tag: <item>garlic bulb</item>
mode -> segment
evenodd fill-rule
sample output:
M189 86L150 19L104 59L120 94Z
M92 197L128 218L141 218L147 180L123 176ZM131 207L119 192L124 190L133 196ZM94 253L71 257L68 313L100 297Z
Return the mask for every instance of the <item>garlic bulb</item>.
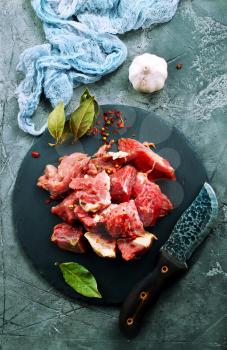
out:
M151 93L159 90L163 88L168 75L167 68L167 62L162 58L158 56L147 53L135 57L129 68L129 79L132 84L134 89L143 92L147 93Z

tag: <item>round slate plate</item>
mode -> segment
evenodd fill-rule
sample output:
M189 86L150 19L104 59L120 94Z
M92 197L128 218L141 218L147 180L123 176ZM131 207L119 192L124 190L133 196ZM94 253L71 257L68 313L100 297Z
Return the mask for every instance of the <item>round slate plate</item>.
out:
M57 164L59 156L78 151L93 154L101 144L99 137L86 137L75 145L67 144L53 148L48 146L48 142L53 142L48 132L38 139L24 159L18 174L13 195L13 207L14 221L17 234L26 252L39 272L48 282L66 295L76 299L81 298L95 303L116 304L121 303L135 283L141 279L152 270L159 249L167 239L174 225L180 216L193 200L206 180L206 173L201 163L182 134L175 128L153 113L137 108L115 105L106 105L101 107L101 114L113 108L120 110L126 120L126 125L133 127L122 130L116 138L123 137L134 137L141 142L150 141L155 143L157 153L168 159L176 170L177 182L165 180L159 182L164 193L168 195L176 208L166 217L160 220L157 225L150 230L157 235L158 239L150 250L140 260L125 262L119 257L115 260L102 259L90 251L86 254L76 254L61 250L49 241L53 226L62 220L51 214L50 207L56 203L45 204L45 199L49 196L46 192L36 186L37 178L42 174L46 164ZM82 297L65 283L61 273L55 262L68 262L75 261L85 266L95 275L103 299L91 299ZM31 157L31 151L37 151L41 154L40 158L35 159Z

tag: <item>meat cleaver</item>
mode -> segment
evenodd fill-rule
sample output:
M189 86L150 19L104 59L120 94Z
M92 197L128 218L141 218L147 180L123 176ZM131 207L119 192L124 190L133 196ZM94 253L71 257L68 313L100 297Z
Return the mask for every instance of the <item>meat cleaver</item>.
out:
M145 313L158 299L162 290L176 277L187 270L187 261L195 250L202 242L208 234L217 217L218 211L218 202L214 191L208 183L205 183L196 198L188 208L182 215L174 227L168 239L160 250L155 269L134 287L126 299L121 310L119 318L120 329L127 337L131 338L136 336L140 328L143 317Z

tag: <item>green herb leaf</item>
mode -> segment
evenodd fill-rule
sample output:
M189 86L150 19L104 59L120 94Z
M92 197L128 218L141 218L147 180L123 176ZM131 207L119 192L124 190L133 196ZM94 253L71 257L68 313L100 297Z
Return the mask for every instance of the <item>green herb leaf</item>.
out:
M75 111L71 114L70 123L70 128L75 140L79 139L83 136L89 131L92 126L94 122L95 113L94 102L94 97L90 97L85 99Z
M99 113L99 107L98 103L94 98L94 105L95 113L94 122L95 122L97 117Z
M70 138L71 134L70 124L70 120L67 120L65 123L63 132L61 136L61 144L63 143Z
M84 102L85 100L91 98L89 97L93 97L90 93L88 89L86 88L81 96L80 101L80 103Z
M91 95L88 89L85 90L80 99L80 105L71 115L70 119L67 121L65 121L64 102L59 103L56 107L50 114L48 118L48 130L55 140L55 143L49 143L50 146L55 146L63 143L73 135L75 141L83 136L88 133L90 129L94 126L96 119L99 112L99 106L94 96Z
M64 103L62 102L61 101L49 115L48 118L48 129L50 133L56 141L58 143L62 135L64 129L65 121Z
M77 263L73 262L67 262L65 263L60 263L59 266L63 274L64 279L66 283L72 287L78 293L87 297L102 298L102 297L97 287L97 283L94 277L90 271L89 271L83 266Z
M94 108L95 112L94 121L93 125L94 124L99 113L99 107L98 103L95 98L95 97L91 95L88 89L86 88L82 95L80 99L80 103L84 102L85 100L91 98L89 97L94 97Z

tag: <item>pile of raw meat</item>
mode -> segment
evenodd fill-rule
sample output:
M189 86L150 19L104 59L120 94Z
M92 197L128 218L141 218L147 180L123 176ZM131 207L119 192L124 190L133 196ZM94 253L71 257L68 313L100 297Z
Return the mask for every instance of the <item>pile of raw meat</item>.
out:
M58 168L52 165L47 165L43 176L38 179L37 185L50 192L50 196L55 199L61 198L61 202L50 210L64 221L54 227L51 241L57 244L60 248L78 253L85 253L89 244L97 255L106 258L116 258L117 250L121 253L123 260L133 260L148 250L156 237L144 229L153 226L159 218L164 217L173 208L169 199L161 191L155 180L162 178L175 179L174 171L169 162L152 151L147 143L143 144L133 139L120 138L118 142L118 152L110 152L110 145L103 145L96 154L90 157L86 154L76 153L61 158Z

